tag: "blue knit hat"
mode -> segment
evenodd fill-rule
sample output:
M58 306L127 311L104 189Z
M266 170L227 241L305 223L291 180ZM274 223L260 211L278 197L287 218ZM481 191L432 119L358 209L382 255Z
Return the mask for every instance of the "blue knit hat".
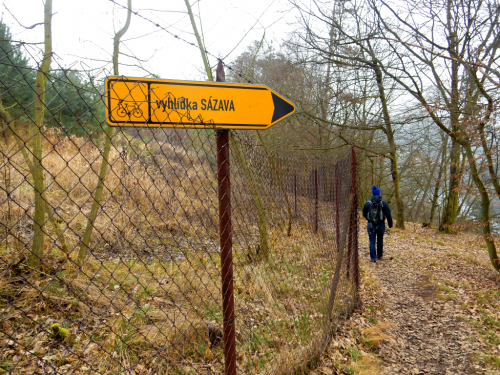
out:
M373 185L372 188L372 195L381 195L381 189L375 185Z

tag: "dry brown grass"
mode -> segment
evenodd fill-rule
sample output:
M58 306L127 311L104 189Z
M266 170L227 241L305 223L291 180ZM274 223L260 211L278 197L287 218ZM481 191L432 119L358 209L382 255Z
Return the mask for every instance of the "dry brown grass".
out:
M65 363L71 363L77 368L85 367L87 362L94 364L98 373L112 374L112 368L134 364L165 373L174 373L189 366L198 373L209 363L220 371L222 364L221 328L222 318L218 260L198 255L175 262L166 262L157 259L149 263L110 260L105 262L91 257L83 272L72 263L52 277L48 275L26 277L23 287L15 286L15 277L2 284L1 294L15 296L11 301L2 300L3 317L2 334L4 341L20 335L24 344L17 346L17 353L33 353L18 360L15 373L29 373L39 358L47 357L51 352L64 353ZM271 266L262 262L237 268L235 301L236 305L239 363L242 373L254 373L266 368L272 362L290 368L293 363L307 360L313 340L323 334L323 316L325 300L318 298L325 286L309 277L309 269L322 269L326 276L331 270L331 266L319 268L317 263L293 263L293 251L291 246L286 253L287 262L274 262ZM58 321L72 333L72 352L67 352L49 336L49 326ZM28 309L33 320L23 320L19 312ZM66 255L60 252L50 257L54 263ZM242 274L251 275L247 282L239 282ZM293 276L285 272L291 264L295 267ZM149 357L162 359L162 363L148 362ZM13 361L14 356L5 355L3 361ZM15 272L23 274L27 270L22 267ZM215 339L210 336L214 332L221 335ZM271 254L278 260L278 254Z
M356 362L352 365L352 369L354 370L357 375L377 375L381 374L381 370L380 361L377 357L371 354L363 355L360 360Z
M165 231L211 231L217 219L214 200L215 178L210 168L201 158L189 154L184 148L152 142L150 144L129 142L127 147L112 148L109 161L110 166L106 179L102 202L104 206L96 221L91 247L104 243L114 243L118 240L139 246L150 237ZM92 202L92 193L96 188L101 160L99 148L86 139L75 137L59 140L55 133L49 133L44 143L44 166L48 200L63 223L69 224L66 233L71 249L79 245L79 240L83 233ZM14 203L13 216L21 219L21 224L30 225L33 207L33 197L29 173L21 153L17 152L3 169L11 169L10 185L14 187L10 201ZM2 204L0 213L5 219L7 198L2 190L0 197ZM150 228L149 232L138 237L136 229ZM124 143L118 135L114 142L118 144ZM53 235L49 224L46 231Z
M31 240L33 200L28 171L19 167L25 165L22 155L15 153L9 161L13 191L9 202L14 203L10 219L10 234L0 246L0 325L0 347L8 348L0 354L0 373L27 374L35 371L113 374L119 370L134 374L180 374L222 372L223 363L220 259L218 252L218 207L214 167L205 155L186 146L174 146L151 141L147 143L118 138L110 156L110 169L107 175L101 209L97 218L87 260L83 268L76 266L75 258L91 206L101 161L99 149L90 141L75 137L58 139L56 133L49 133L44 145L44 162L48 200L57 213L71 252L65 255L50 223L45 226L48 235L41 273L35 273L22 261ZM234 254L237 361L240 373L258 373L280 363L289 368L309 362L311 354L324 330L324 316L335 255L335 238L314 235L308 223L295 223L291 237L284 236L282 220L287 220L286 211L273 202L273 195L265 196L270 219L269 233L271 254L268 262L248 255L258 242L258 230L252 217L254 210L248 202L250 194L244 190L244 181L236 174L233 182L241 189L235 199L239 206L234 212ZM342 304L352 303L352 286L344 275L335 312L342 313ZM55 321L68 329L70 336L62 342L51 336L50 327ZM7 218L7 201L4 192L0 192L0 217ZM22 240L22 248L16 247L14 236ZM313 206L301 198L305 206Z
M389 327L390 329L390 324L386 322L378 322L378 323L368 328L362 329L362 339L364 344L373 349L377 348L381 342L385 340L389 340L393 337L388 333Z

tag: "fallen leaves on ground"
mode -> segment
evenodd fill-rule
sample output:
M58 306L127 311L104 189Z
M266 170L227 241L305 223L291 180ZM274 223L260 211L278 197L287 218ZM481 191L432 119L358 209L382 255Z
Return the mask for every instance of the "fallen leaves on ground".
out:
M360 261L362 284L360 293L362 305L342 326L338 327L328 351L320 360L312 374L437 374L500 374L500 292L498 288L500 277L492 268L481 236L468 233L445 235L434 229L421 228L418 224L408 223L406 230L392 230L385 237L384 257L375 264L370 262L367 237L362 230L360 234Z

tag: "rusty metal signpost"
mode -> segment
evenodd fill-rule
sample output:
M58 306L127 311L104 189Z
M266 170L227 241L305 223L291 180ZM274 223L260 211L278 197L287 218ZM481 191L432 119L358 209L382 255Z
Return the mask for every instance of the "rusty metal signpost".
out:
M221 130L216 130L217 144L218 189L219 205L219 225L221 256L221 267L223 306L223 327L225 370L226 375L236 375L236 351L235 326L233 281L232 240L231 205L230 176L229 132L226 128ZM216 82L225 82L225 74L220 61L216 73Z
M108 77L105 82L106 122L111 126L152 127L215 128L217 143L217 165L219 212L219 225L222 289L224 355L225 359L225 375L236 375L236 353L232 248L231 197L230 174L229 129L266 129L292 114L296 107L289 101L267 87L260 85L250 85L225 83L225 73L220 60L217 69L216 82L202 82L136 78L126 77ZM316 207L317 205L317 175L316 177Z

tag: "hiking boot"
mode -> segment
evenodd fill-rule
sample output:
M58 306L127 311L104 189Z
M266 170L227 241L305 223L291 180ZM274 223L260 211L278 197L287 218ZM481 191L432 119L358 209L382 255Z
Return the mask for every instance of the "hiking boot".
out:
M371 259L371 262L375 263L378 261L375 259Z

